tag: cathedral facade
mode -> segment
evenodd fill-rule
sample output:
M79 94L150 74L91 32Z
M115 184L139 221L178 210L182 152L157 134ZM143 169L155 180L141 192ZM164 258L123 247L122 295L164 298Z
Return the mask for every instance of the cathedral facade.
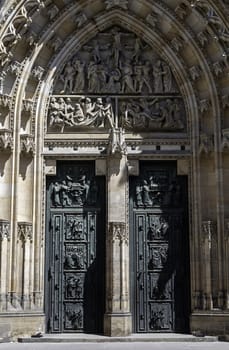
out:
M229 167L229 52L228 1L198 0L79 0L3 0L0 9L0 279L0 334L3 339L38 333L85 333L124 336L134 333L197 333L219 335L229 333L229 194L228 189Z

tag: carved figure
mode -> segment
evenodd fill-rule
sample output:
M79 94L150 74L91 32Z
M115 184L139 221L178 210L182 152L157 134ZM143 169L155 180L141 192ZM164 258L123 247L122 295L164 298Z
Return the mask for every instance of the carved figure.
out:
M160 60L158 60L153 68L154 84L154 89L155 93L159 93L163 92L163 79L164 71L162 69L162 64Z
M153 203L150 197L150 194L149 194L151 190L149 186L147 181L145 180L143 180L142 192L143 204L147 206L151 206Z
M74 89L75 92L83 92L85 87L85 63L81 63L78 59L75 63L75 68L77 73L75 78Z
M52 185L53 187L52 194L53 200L53 204L56 206L61 205L60 198L60 184L57 182L56 182Z
M60 187L59 194L60 192L60 197L61 205L66 206L67 204L67 206L71 205L71 201L68 195L69 187L67 185L65 180L63 180L59 186Z
M162 310L158 310L156 311L152 311L151 316L151 318L149 324L150 329L155 330L159 330L165 328L164 319L163 311Z
M116 68L119 68L120 52L122 51L121 38L121 33L117 32L116 33L114 32L113 38L114 38L112 51L114 59L114 64Z
M111 92L112 93L116 93L120 92L121 84L120 85L121 74L120 70L117 68L115 69L113 69L109 74L109 78L107 86L107 90Z
M71 322L72 326L72 328L77 330L82 328L83 318L82 311L81 308L78 312L74 310L67 310L66 314L68 318Z
M74 275L70 275L67 280L66 283L66 293L68 298L80 298L82 294L82 283L80 278L76 278Z
M149 269L162 268L165 263L167 259L167 247L161 246L159 247L154 247L152 251L151 259L150 260L148 266Z
M164 62L162 63L163 75L163 84L164 92L168 93L172 91L172 75L170 67Z
M122 84L121 91L122 93L127 92L135 92L134 85L133 76L133 72L132 67L129 61L127 59L126 62L123 64L121 64L122 80Z
M142 186L139 184L137 184L135 189L136 197L136 202L138 206L139 206L143 205L142 196Z
M66 66L65 67L63 75L64 83L64 88L63 92L67 91L67 87L69 91L71 93L72 93L73 87L73 82L74 72L75 74L74 68L71 63L72 62L68 62Z
M100 87L99 82L100 82L98 69L98 65L94 62L90 62L88 66L88 76L87 74L88 82L88 90L95 93L100 91Z

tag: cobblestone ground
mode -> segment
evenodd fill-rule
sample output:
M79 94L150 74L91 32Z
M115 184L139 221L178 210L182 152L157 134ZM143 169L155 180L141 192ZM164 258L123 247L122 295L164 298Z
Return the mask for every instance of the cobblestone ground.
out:
M14 343L4 343L0 344L0 350L229 350L229 343L224 342L220 342L204 343L205 342L187 343L183 342L177 343L168 343L163 342L157 343L142 343L139 342L135 343L45 343L41 344L41 343L36 344L32 343L28 344Z

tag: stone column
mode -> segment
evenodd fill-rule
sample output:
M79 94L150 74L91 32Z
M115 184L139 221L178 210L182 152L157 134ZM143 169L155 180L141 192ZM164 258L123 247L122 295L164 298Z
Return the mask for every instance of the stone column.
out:
M32 242L32 224L27 222L19 222L18 225L18 238L21 243L22 247L21 246L22 252L21 257L20 264L22 264L21 274L20 278L23 280L23 284L21 286L21 304L23 309L26 310L30 309L32 305L31 285L31 281L32 259L32 248L31 244Z
M203 264L202 268L203 274L203 289L204 287L203 294L203 309L206 310L212 310L213 308L213 287L212 283L213 275L212 263L213 263L212 259L212 255L213 241L216 237L216 226L214 222L209 220L210 221L203 221L202 224L202 242L203 260Z
M3 312L7 310L8 295L8 291L9 285L8 287L9 273L9 251L10 229L10 222L7 220L0 220L0 279L1 283L0 294L0 311L4 311Z
M108 177L107 186L107 195L108 213L107 218L108 222L107 233L106 258L106 311L104 321L104 334L110 336L125 336L130 334L132 330L130 307L129 278L129 246L128 217L127 213L128 207L128 179L127 158L122 153L121 157L115 156L111 156L108 161L108 166L107 173Z

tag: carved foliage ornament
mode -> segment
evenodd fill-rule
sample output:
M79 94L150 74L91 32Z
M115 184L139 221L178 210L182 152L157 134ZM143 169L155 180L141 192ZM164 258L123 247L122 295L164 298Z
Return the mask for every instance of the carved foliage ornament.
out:
M0 150L3 151L12 150L13 146L13 140L12 131L8 129L0 128Z
M122 243L124 243L128 245L129 238L128 235L126 228L126 224L122 222L110 222L109 225L109 235L110 239L113 243L116 241L117 241L121 244Z
M9 239L10 239L10 222L8 220L4 220L0 219L0 240L2 241L4 238Z
M18 239L22 241L24 243L28 241L32 242L33 237L32 224L27 222L18 222Z

